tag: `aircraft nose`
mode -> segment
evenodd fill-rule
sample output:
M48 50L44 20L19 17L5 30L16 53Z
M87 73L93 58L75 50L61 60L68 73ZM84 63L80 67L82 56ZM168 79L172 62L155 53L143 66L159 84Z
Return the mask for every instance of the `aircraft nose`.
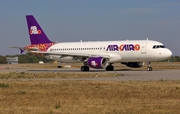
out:
M171 50L167 49L166 54L167 58L171 57L172 55L172 54Z

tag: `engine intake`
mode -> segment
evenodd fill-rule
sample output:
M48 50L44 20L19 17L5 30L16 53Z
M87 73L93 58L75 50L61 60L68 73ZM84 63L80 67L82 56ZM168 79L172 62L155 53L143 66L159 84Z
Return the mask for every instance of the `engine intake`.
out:
M108 64L108 59L101 57L92 57L88 59L87 63L89 67L98 69L102 69L106 68L106 67Z

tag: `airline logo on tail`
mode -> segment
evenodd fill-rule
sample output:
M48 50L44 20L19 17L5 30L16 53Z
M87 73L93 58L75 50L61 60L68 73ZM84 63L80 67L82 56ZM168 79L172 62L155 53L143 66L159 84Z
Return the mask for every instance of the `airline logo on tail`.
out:
M36 26L31 26L30 31L31 36L33 34L41 34L41 30L38 30Z

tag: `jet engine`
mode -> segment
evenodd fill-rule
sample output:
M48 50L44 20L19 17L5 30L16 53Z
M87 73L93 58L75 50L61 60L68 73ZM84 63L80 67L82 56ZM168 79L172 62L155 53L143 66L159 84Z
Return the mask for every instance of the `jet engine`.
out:
M92 57L87 60L87 65L90 67L98 69L106 68L106 67L108 64L108 59L101 57Z
M124 64L129 67L134 68L139 68L143 66L144 66L144 62L121 62L121 64Z

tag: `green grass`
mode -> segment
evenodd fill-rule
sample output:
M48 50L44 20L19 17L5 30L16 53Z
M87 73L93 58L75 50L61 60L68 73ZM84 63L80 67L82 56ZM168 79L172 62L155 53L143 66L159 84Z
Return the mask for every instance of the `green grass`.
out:
M9 88L9 84L0 83L0 88Z

